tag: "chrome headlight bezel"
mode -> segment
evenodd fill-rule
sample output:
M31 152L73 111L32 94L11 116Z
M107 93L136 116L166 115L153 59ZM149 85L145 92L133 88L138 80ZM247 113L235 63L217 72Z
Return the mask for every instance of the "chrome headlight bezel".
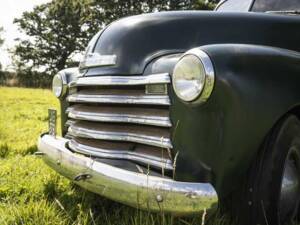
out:
M68 86L65 74L63 73L58 73L53 77L52 84L52 91L54 95L58 98L61 98L65 96L67 92Z
M214 86L215 78L215 74L213 65L211 60L209 56L204 51L199 48L195 48L188 51L182 55L177 63L174 68L173 75L173 88L178 98L186 102L198 102L202 103L207 101L211 94ZM194 66L194 68L188 68L194 73L197 71L200 74L188 74L188 72L184 75L181 74L179 70L181 70L184 68L180 68L184 64L183 60L188 60L191 65L189 66ZM194 90L182 89L182 84L180 88L180 85L178 81L180 77L183 81L182 76L190 76L189 78L194 77L193 81L188 83L187 88ZM197 79L195 79L195 76L197 76ZM187 92L189 94L183 94ZM193 58L193 62L191 62Z

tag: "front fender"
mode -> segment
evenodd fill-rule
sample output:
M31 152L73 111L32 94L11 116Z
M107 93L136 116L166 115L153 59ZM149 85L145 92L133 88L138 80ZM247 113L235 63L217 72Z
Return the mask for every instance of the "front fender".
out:
M209 45L201 47L210 57L214 65L216 77L213 93L207 102L203 104L184 103L172 93L171 117L175 125L173 141L175 149L179 151L179 155L177 163L178 179L184 179L188 173L193 174L193 179L197 179L197 166L206 168L210 173L210 179L221 197L228 194L241 183L267 134L281 116L300 103L300 54L289 50L263 46L232 44L220 44L216 45ZM182 175L180 171L185 171Z

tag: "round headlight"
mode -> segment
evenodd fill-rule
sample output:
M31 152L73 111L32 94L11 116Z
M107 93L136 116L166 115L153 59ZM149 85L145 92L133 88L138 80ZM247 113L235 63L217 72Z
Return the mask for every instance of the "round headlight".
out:
M64 82L64 81L61 75L59 74L58 74L54 76L52 84L52 90L54 94L57 98L62 97L64 95L65 89L66 88Z
M185 101L189 102L199 100L202 102L206 101L210 95L212 91L214 83L214 72L212 64L207 54L199 49L192 49L183 55L180 59L175 66L173 74L173 87L176 94L179 98Z

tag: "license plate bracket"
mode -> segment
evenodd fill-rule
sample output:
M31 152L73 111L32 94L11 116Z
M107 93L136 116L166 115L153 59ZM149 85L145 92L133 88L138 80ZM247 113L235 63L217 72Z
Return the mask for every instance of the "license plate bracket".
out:
M48 109L48 117L49 117L48 121L49 131L48 129L49 135L50 135L54 137L56 137L57 129L57 125L56 127L57 121L57 111L54 109Z

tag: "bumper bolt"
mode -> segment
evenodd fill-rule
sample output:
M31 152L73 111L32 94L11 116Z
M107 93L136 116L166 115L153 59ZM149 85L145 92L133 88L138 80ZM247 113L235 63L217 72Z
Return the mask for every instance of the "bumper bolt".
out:
M91 178L92 176L89 174L81 174L77 175L74 179L74 181L79 181L83 180L83 181Z
M159 203L163 202L163 197L161 195L157 195L156 197L156 201Z

